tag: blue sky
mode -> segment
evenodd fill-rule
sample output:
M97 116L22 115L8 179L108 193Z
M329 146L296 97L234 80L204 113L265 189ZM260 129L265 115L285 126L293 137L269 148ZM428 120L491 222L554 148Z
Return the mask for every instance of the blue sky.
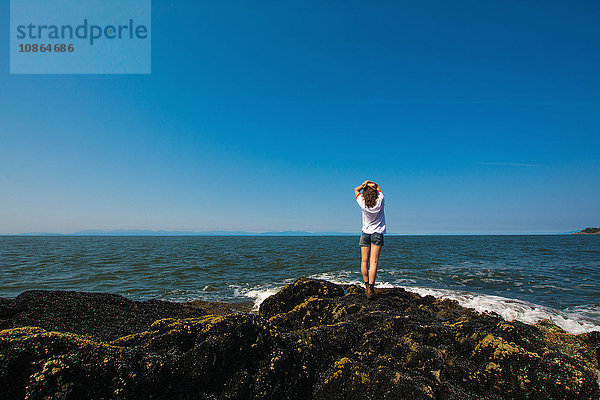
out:
M3 59L0 86L0 234L40 231L69 232L85 229L244 230L360 231L360 214L352 189L367 178L379 182L385 194L388 231L398 233L500 233L565 232L600 224L600 31L598 2L446 1L395 2L229 1L154 1L152 7L152 75L9 75L8 22L0 47ZM8 21L8 1L0 2L0 18Z

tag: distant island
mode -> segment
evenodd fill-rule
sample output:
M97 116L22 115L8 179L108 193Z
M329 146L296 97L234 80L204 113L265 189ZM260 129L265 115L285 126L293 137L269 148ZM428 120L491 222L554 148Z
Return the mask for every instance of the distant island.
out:
M573 233L575 234L600 234L600 228L596 227L589 227L577 232Z

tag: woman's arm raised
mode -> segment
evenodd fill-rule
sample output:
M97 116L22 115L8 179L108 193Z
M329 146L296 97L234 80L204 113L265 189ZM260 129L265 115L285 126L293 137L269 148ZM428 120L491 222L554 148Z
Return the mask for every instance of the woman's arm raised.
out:
M355 194L355 198L356 196L357 198L360 193L360 191L364 189L371 181L366 180L359 186L357 186L354 190Z

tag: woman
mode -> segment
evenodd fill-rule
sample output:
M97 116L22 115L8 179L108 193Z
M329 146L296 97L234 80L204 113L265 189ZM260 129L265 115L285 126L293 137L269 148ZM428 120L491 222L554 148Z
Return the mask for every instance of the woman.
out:
M358 203L362 210L362 232L359 243L361 250L361 271L365 285L366 294L369 299L375 294L374 285L376 276L378 261L384 242L383 236L386 232L386 228L384 210L384 196L377 183L367 180L361 185L355 188L355 195Z

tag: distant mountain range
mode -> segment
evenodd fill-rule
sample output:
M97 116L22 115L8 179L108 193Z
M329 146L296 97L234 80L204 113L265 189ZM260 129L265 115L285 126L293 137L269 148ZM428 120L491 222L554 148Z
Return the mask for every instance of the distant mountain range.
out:
M312 232L297 230L257 232L245 231L228 231L224 230L204 231L178 231L156 230L118 229L116 230L83 230L70 233L36 232L30 232L13 235L8 235L4 234L0 236L354 236L359 235L359 232L342 232L334 231ZM417 234L405 233L395 233L389 232L388 236L402 235L403 236L422 236L455 235L459 236L466 235L567 235L579 233L594 233L588 230L597 228L587 228L582 231L559 232L555 233L549 232L532 232L510 233L505 232L491 233L453 233L449 232L441 233L421 233Z
M356 233L338 232L310 232L297 230L293 231L278 231L260 232L238 231L192 231L140 230L133 230L119 229L117 230L84 230L71 233L32 232L19 234L19 236L337 236L356 235Z

